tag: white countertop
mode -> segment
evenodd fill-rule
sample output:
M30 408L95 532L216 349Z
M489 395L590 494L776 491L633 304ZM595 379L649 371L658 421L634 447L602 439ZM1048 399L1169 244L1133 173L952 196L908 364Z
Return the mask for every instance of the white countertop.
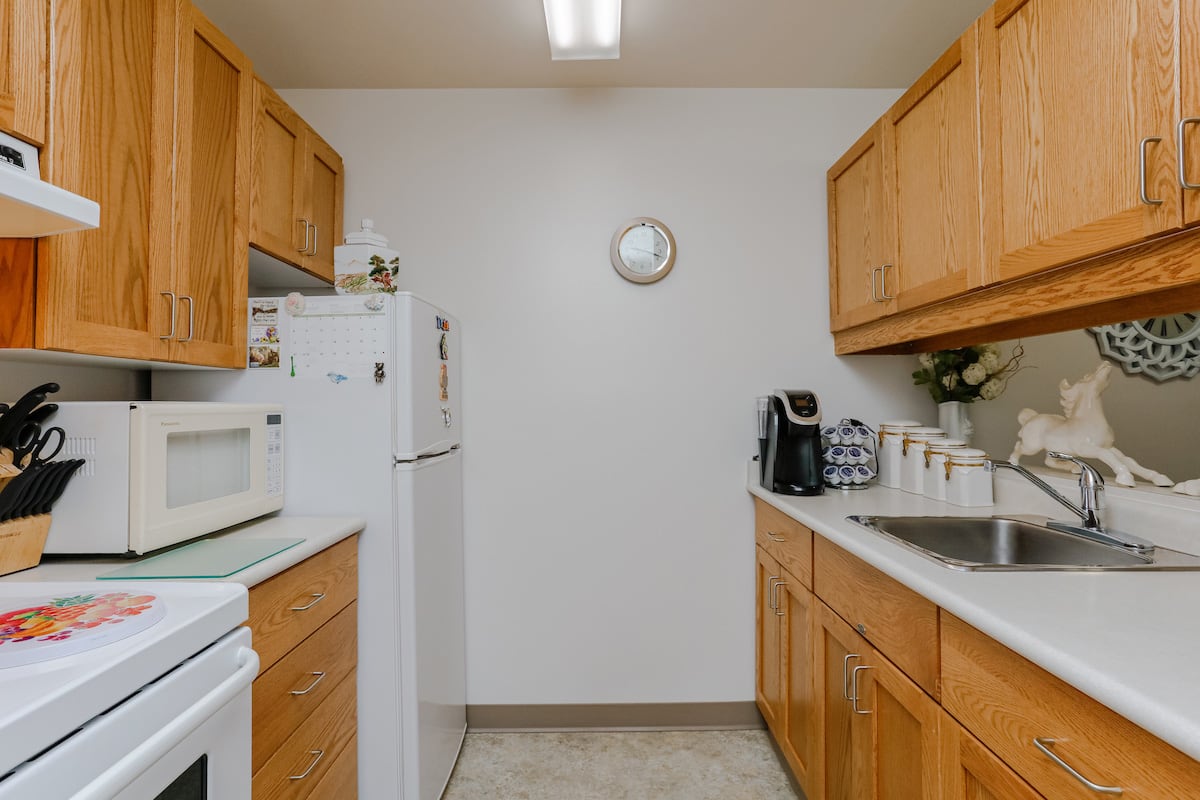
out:
M211 539L236 538L304 538L303 542L224 578L178 580L215 580L240 583L249 588L264 581L363 529L366 523L364 519L356 517L297 517L277 516L248 522L203 538ZM130 559L97 557L75 558L46 557L38 567L0 577L0 581L15 582L76 581L93 580L99 575L136 562Z
M850 492L831 490L817 498L776 495L758 485L758 464L751 461L747 473L747 490L937 604L1185 753L1200 760L1200 685L1195 668L1200 661L1200 572L965 572L949 569L844 519L851 514L884 515L984 516L1033 512L1059 518L1062 509L1019 478L996 475L997 505L984 508L962 508L881 486ZM1136 508L1135 493L1110 492L1110 505L1122 521L1116 526L1144 536L1159 544L1194 553L1199 550L1200 502L1146 493L1150 504ZM1150 528L1131 525L1133 519L1155 521Z

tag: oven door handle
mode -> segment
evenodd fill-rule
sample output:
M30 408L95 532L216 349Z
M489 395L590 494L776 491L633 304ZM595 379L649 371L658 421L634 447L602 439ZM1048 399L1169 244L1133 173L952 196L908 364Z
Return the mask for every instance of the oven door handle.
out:
M107 800L128 786L168 752L244 690L249 687L258 673L260 662L257 652L247 647L240 647L237 653L238 668L236 672L147 740L139 745L72 797L72 800Z

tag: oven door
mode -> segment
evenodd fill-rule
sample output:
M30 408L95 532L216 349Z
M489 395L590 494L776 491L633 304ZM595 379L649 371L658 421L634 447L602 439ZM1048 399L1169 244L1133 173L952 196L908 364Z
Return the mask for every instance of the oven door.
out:
M251 685L260 664L250 645L250 631L241 627L70 735L0 780L0 800L67 798L74 800L250 800L251 791Z

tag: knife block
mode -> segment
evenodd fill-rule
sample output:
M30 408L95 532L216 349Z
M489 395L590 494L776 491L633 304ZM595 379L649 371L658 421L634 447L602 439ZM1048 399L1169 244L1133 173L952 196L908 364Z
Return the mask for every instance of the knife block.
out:
M7 521L0 524L0 576L37 566L40 561L51 524L51 515L47 513Z

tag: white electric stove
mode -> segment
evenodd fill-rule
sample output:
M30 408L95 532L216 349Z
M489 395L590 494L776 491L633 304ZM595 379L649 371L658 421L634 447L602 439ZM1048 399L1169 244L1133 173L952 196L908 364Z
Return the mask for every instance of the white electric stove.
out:
M0 800L247 800L250 796L250 685L259 668L247 628L237 628L249 616L246 587L234 583L96 581L76 583L0 583L0 713Z

